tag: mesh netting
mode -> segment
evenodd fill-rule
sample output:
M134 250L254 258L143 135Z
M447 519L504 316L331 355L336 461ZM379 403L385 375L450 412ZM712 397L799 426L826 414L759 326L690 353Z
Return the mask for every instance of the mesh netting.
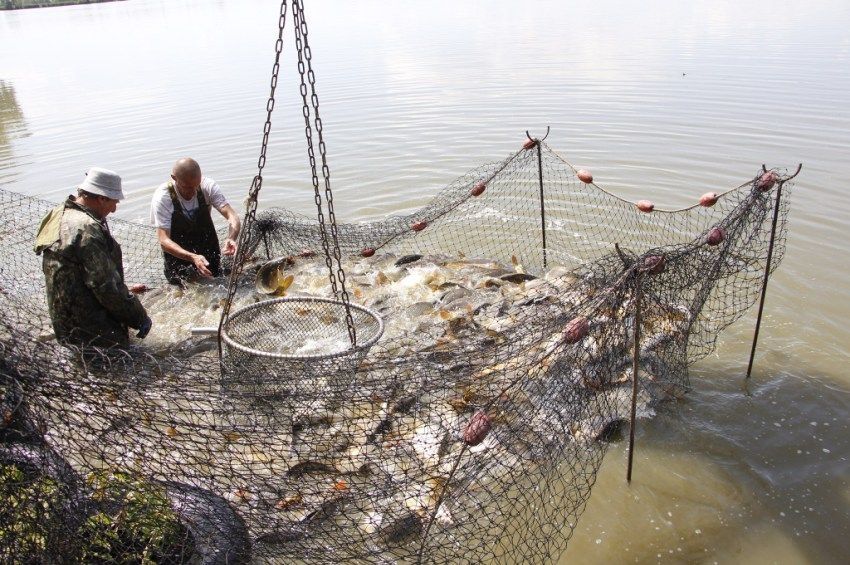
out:
M587 500L609 439L634 406L639 417L650 416L657 404L688 389L688 366L713 350L718 333L757 300L767 261L774 207L783 187L772 267L779 264L784 246L790 182L764 187L762 171L742 186L721 194L715 205L649 213L576 177L577 170L544 145L540 154L535 146L463 175L416 212L371 223L339 225L338 232L359 349L351 350L343 314L328 285L317 223L282 209L263 210L245 234L251 257L238 278L221 362L214 338L188 335L189 326L215 324L228 289L222 284L179 290L165 288L158 243L151 227L114 220L109 225L123 248L127 280L157 288L142 299L155 322L151 337L124 350L60 347L52 336L39 260L32 252L35 227L52 204L0 190L0 310L2 419L0 434L0 560L13 561L224 562L549 562L565 548ZM637 396L632 391L636 326L638 368Z

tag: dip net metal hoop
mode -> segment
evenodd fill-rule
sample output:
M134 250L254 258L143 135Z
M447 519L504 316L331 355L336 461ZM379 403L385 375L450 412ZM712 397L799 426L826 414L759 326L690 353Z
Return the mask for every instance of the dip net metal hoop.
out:
M221 330L221 335L227 349L223 362L223 373L244 381L247 375L257 375L254 385L246 390L252 395L262 395L287 384L294 387L324 390L326 395L341 395L349 391L356 381L356 370L383 333L384 323L380 315L368 308L355 304L347 305L335 299L310 297L295 297L266 300L240 308L230 315ZM345 320L348 315L358 329L359 342L351 344Z
M355 324L369 330L353 348L344 345L326 353L284 353L297 347L291 338L284 340L268 330L277 326L298 326L297 339L316 339L323 338L338 344L343 333L333 326L333 322L346 315L343 302L322 298L275 298L244 307L233 312L225 323L222 333L222 338L228 346L243 353L273 359L306 360L327 360L353 353L365 355L370 347L376 343L383 332L384 323L380 316L370 309L354 304L348 305L354 310ZM246 344L253 343L253 347Z

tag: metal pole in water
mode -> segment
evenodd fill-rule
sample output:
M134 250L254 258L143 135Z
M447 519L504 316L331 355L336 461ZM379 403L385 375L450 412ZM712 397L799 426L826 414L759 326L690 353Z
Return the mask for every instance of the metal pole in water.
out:
M543 267L547 268L547 248L546 239L545 216L544 189L543 180L542 157L541 144L540 140L536 140L537 142L538 170L540 197L541 222L543 255Z
M633 462L634 443L636 422L636 406L638 390L638 377L639 367L640 345L641 307L642 274L638 272L635 285L635 309L634 332L633 355L632 400L631 404L629 444L627 474L627 483L631 482Z
M775 241L776 230L780 208L781 191L784 181L778 183L777 193L772 222L771 233L762 286L759 307L750 356L746 375L746 379L750 379L758 339L769 276Z

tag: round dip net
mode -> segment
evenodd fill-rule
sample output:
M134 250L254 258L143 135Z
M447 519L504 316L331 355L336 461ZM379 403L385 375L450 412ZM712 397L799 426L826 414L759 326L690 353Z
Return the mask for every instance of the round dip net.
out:
M160 249L151 227L112 219L109 229L122 246L126 280L152 288L141 297L155 324L150 336L123 349L62 346L53 338L39 258L32 251L35 227L54 204L0 190L0 560L4 562L154 562L407 563L552 562L566 546L589 495L606 447L621 423L652 415L659 404L688 390L688 367L712 351L719 332L758 300L765 278L783 256L791 176L763 169L736 189L694 197L694 207L663 212L646 201L631 203L605 191L539 140L531 140L502 161L477 168L451 183L420 210L374 222L331 226L276 208L248 213L231 279L179 289L165 284ZM222 319L221 350L215 336L190 334L191 328L216 325ZM340 278L328 278L330 241L336 241Z

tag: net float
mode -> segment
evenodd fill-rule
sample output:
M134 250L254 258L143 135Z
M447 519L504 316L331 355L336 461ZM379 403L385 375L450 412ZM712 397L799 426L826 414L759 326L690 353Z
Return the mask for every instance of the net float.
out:
M563 333L565 343L572 344L579 342L589 333L589 320L584 317L577 317L568 322Z
M482 180L474 185L470 192L471 195L476 197L480 195L486 190L486 185Z
M706 243L711 246L715 246L718 245L726 239L726 233L724 229L719 227L716 227L710 230L706 238Z
M361 252L361 256L363 257L367 257L367 258L372 256L376 253L374 248L364 248Z
M577 170L577 176L580 181L584 183L589 184L593 182L593 177L591 173L585 169Z
M778 179L778 175L773 171L769 171L760 176L757 182L757 187L760 191L764 192L770 190L774 185Z
M475 446L479 444L484 440L491 429L492 424L490 417L483 411L477 411L470 419L463 433L462 438L464 442L470 446Z
M537 141L532 139L528 139L523 145L523 149L527 150L532 148L536 146L537 145Z
M299 256L299 257L306 258L310 258L315 256L315 252L312 250L308 249L304 249L300 251Z
M654 211L654 203L648 200L641 200L636 203L636 207L642 212L648 213Z
M714 205L718 201L719 197L716 192L707 192L701 196L699 202L700 206L706 207L710 207Z
M418 232L424 230L428 225L429 224L425 221L418 221L411 224L410 228L414 231Z
M651 255L646 257L643 262L643 269L651 275L659 274L665 270L666 263L666 259L664 255Z

